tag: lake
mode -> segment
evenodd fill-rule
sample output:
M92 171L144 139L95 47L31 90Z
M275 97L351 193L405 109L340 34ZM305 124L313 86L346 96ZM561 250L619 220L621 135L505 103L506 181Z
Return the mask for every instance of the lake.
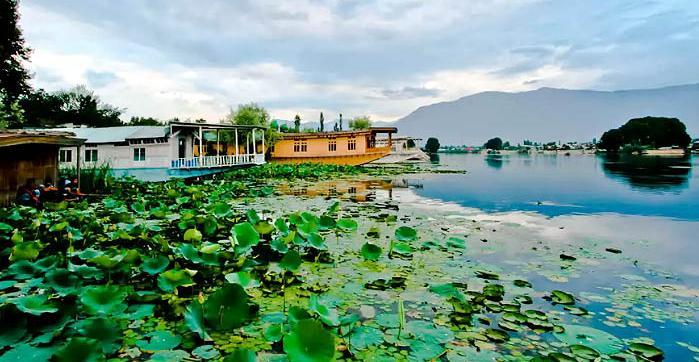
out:
M592 155L538 155L524 156L516 154L502 155L440 154L438 164L444 168L468 171L462 175L436 175L422 178L423 188L416 191L419 195L490 211L509 211L516 210L533 211L550 216L570 214L615 213L633 215L661 216L687 220L699 220L699 174L691 169L699 164L699 158L678 158L635 156L611 158Z
M561 324L593 327L580 342L601 349L609 347L602 342L610 333L628 344L635 342L653 343L664 351L667 361L699 360L699 272L697 238L699 230L699 184L696 174L697 158L613 157L590 155L500 155L440 154L439 160L428 167L445 170L462 170L466 173L419 173L384 179L328 181L293 185L286 193L321 201L338 197L357 204L383 205L399 212L399 217L420 230L422 240L446 241L465 238L466 252L449 260L432 260L426 256L423 270L412 275L429 274L426 284L458 280L473 286L483 285L477 270L487 270L500 275L501 282L522 278L531 282L534 290L527 293L535 299L533 306L548 310ZM552 290L562 290L572 293L586 314L576 317L536 301ZM495 351L504 355L532 347L528 343L548 343L549 349L557 343L550 336L521 333L522 343ZM497 357L481 352L478 359L490 361Z

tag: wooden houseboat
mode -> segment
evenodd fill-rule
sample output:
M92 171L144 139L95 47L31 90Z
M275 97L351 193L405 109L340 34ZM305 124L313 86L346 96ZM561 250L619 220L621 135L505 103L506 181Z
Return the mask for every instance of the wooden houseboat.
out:
M398 131L393 127L374 127L369 129L359 130L307 133L286 133L281 135L271 150L271 161L279 163L320 163L342 165L360 165L374 161L385 156L391 152L392 134ZM386 142L380 144L376 141L379 134L387 134Z

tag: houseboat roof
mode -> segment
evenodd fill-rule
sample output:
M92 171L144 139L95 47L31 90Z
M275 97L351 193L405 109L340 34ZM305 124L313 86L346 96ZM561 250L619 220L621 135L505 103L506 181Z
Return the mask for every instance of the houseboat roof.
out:
M120 143L125 142L130 139L143 139L167 137L169 133L169 128L165 126L119 126L117 127L110 127L90 128L86 127L64 128L58 128L43 130L40 131L54 131L75 133L76 137L86 139L85 143L92 144L97 144Z
M12 129L0 131L0 147L6 147L27 144L44 144L66 146L84 144L85 139L79 138L73 133L69 132L36 130L25 130Z
M297 139L302 138L306 139L317 138L332 138L346 136L354 136L370 134L381 133L397 133L397 128L393 127L372 127L372 128L357 130L338 131L324 132L312 132L290 133L282 133L280 137L282 139Z
M184 122L170 122L169 125L173 128L177 127L186 128L197 128L201 127L207 130L215 129L226 130L230 130L241 129L245 130L258 129L267 129L267 127L252 125L239 125L215 123L206 123Z

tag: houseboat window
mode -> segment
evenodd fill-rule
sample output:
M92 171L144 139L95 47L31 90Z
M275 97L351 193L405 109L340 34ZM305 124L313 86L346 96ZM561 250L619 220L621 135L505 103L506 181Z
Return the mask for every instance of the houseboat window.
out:
M337 149L337 144L335 139L330 139L328 145L328 151L336 151Z
M59 153L59 162L72 162L72 150L60 150Z
M145 148L141 147L142 148L134 148L134 161L145 161L145 157L146 152Z
M348 141L348 150L356 150L356 139L354 138L349 138Z
M97 161L97 157L98 151L95 149L86 149L85 152L85 162L95 162Z
M307 142L305 141L294 141L294 152L307 152Z

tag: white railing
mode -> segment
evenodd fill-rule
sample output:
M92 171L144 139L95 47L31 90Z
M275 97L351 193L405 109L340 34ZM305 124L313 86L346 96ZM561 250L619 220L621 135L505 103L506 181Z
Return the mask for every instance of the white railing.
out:
M210 156L186 158L180 158L171 160L170 169L183 169L206 168L226 167L239 165L264 164L265 162L263 154L240 154L238 155L230 155Z

